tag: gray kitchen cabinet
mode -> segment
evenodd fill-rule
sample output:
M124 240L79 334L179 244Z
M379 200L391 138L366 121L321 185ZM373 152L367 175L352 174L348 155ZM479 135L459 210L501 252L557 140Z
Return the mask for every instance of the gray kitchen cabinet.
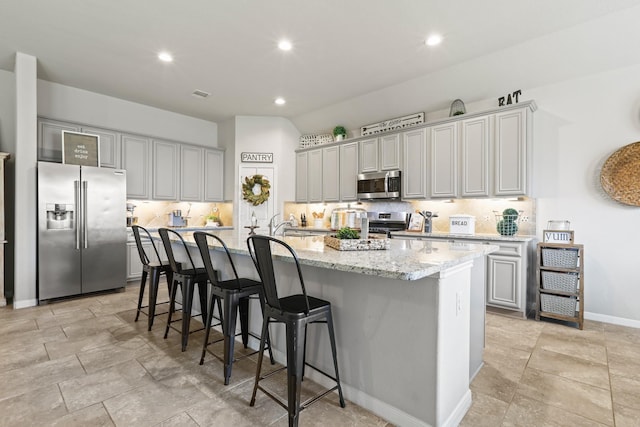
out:
M143 270L136 244L134 240L127 241L127 281L131 281L140 278ZM154 243L159 255L163 260L167 259L166 254L162 245L160 242L152 242L143 240L142 245L146 254L151 262L159 262L153 247Z
M430 184L430 197L435 198L455 198L458 194L457 182L458 176L458 159L457 155L458 137L458 131L457 122L450 122L428 128L430 135L430 174L429 178Z
M487 305L522 311L523 307L522 289L523 277L522 258L518 256L501 255L495 253L488 255L487 262ZM504 245L500 245L502 250Z
M99 137L100 165L102 167L115 168L120 168L120 141L119 134L116 132L98 128L90 127L86 127L82 126L81 132L100 136Z
M152 198L155 200L168 200L173 201L178 200L179 158L180 148L178 144L166 141L154 140L153 143L152 166Z
M423 199L427 197L427 169L425 166L427 163L427 133L425 128L403 132L402 137L403 166L402 173L402 197L406 199L417 198Z
M121 134L122 168L126 170L127 174L127 198L132 199L150 199L150 178L151 158L150 153L151 147L151 143L148 138L135 135Z
M62 131L67 131L80 132L80 126L75 124L46 119L38 119L38 152L37 157L39 161L45 161L61 163L62 161Z
M322 187L323 183L323 153L322 149L316 149L308 152L308 167L307 182L308 202L314 203L322 202L323 195L323 191Z
M392 170L397 170L401 168L401 149L400 136L399 132L394 134L386 135L379 138L380 152L380 164L379 168L381 171Z
M340 145L339 174L340 201L353 201L357 200L357 185L358 163L358 142L352 142Z
M224 201L224 151L215 149L204 149L204 202L213 202Z
M401 169L401 146L399 133L392 134L383 136L359 141L360 147L360 151L359 160L361 173L372 172Z
M199 202L203 200L204 175L203 171L204 167L204 149L200 147L187 145L180 145L180 201L186 201Z
M61 163L62 161L62 131L68 131L85 133L99 136L100 152L100 167L120 168L120 144L119 133L112 131L94 127L88 127L77 124L47 119L38 118L38 160Z
M463 197L486 197L490 196L490 126L492 122L492 116L482 116L462 121L460 128L461 131L460 142L461 171L460 176L460 195Z
M296 154L296 165L295 198L296 202L307 202L308 200L307 177L308 179L308 152L301 152Z
M339 177L340 163L340 148L338 145L322 148L322 199L326 202L338 202L340 199L340 181Z
M143 269L138 252L136 243L135 242L127 242L127 281L130 281L138 279L141 277ZM142 245L148 255L153 251L151 242Z
M391 234L393 238L427 240L448 241L453 245L459 245L463 247L468 244L487 244L499 246L499 250L486 256L486 306L512 313L526 318L528 312L533 309L535 302L535 282L532 270L534 253L531 240L514 241L509 238L485 240L480 236L476 238L453 237L446 235L395 235Z
M528 175L529 169L528 164L530 160L528 142L531 129L529 116L531 112L530 108L520 108L522 109L511 110L495 114L495 124L494 149L495 158L494 179L494 196L505 196L526 195L528 190Z
M361 173L372 172L378 172L378 138L370 138L372 139L361 140L359 143L359 159L360 171Z

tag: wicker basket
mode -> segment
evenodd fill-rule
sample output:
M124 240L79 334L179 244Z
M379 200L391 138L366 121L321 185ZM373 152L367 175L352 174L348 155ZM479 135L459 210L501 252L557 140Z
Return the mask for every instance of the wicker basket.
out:
M541 294L541 307L542 311L552 313L568 316L575 316L576 305L577 303L577 298L572 296L570 297L561 296L545 294Z
M578 279L578 274L570 272L568 273L563 273L547 271L541 271L542 287L545 289L569 292L576 292Z
M307 135L301 135L300 138L300 148L307 148L316 145L317 137L317 135L313 134L309 134Z
M575 248L542 248L542 260L543 266L549 267L572 268L576 268L577 266L579 249Z

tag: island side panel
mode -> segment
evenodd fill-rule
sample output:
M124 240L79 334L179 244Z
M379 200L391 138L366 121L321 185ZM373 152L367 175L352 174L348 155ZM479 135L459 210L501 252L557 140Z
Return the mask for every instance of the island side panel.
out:
M439 287L469 280L471 262L443 279L433 276L415 281L396 280L309 266L301 267L309 295L329 300L332 304L335 325L340 373L346 398L400 425L438 425L437 413L443 414L451 408L465 407L468 392L469 360L469 286L458 289L462 294L462 318L466 320L466 328L451 327L439 320ZM307 358L311 363L328 372L334 372L326 327L317 325L309 328ZM455 360L463 366L438 373L438 333L449 336L455 342L466 341L462 351L458 343L441 358ZM279 279L286 289L291 289L298 276L293 263L276 261ZM270 331L277 361L283 362L285 344L284 329L275 325ZM255 267L249 257L233 254L239 276L257 278ZM262 318L258 304L252 304L250 317L251 331L259 331ZM325 378L309 369L305 374L316 381L326 384ZM436 396L438 378L445 384L443 396ZM213 251L214 259L222 254L218 251Z

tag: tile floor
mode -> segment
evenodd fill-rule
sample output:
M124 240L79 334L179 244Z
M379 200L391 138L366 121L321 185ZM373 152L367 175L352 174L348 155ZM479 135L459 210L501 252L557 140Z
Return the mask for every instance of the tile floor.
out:
M167 340L162 339L165 318L158 316L152 332L146 332L146 316L134 324L138 288L130 285L125 292L107 294L18 310L0 307L0 426L256 426L260 425L287 426L286 411L259 392L255 408L248 407L255 369L255 356L235 363L230 386L223 386L222 363L209 354L203 366L198 365L202 332L192 335L187 351L180 352L179 332L171 331ZM461 426L640 426L640 330L587 321L583 331L557 324L512 319L490 314L487 318L486 364L472 383L473 404ZM387 422L349 402L344 410L338 407L337 398L330 395L301 413L301 426L390 426ZM286 383L277 377L270 386L285 395ZM305 380L305 391L312 392L317 386Z

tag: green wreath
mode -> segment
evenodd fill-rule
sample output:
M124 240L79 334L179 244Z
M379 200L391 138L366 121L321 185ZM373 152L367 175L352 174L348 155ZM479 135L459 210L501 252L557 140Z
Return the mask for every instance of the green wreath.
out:
M262 175L257 174L250 177L245 177L245 181L242 185L242 189L243 199L246 200L254 206L257 206L267 201L270 195L270 185L269 180ZM253 190L256 184L260 185L260 194L255 194Z

